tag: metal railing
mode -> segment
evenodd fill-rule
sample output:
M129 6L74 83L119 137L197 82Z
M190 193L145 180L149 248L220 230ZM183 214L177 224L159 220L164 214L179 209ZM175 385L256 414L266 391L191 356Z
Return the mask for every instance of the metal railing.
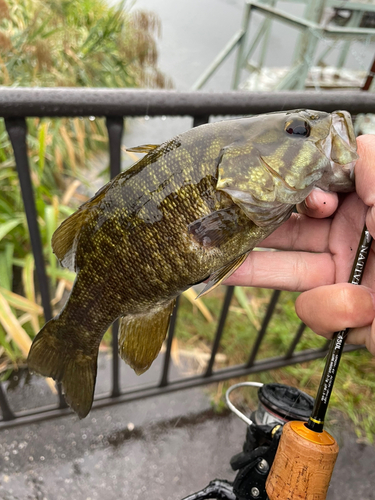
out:
M232 89L238 89L241 83L241 75L243 70L247 70L247 77L254 72L259 73L263 66L268 48L272 20L282 22L285 28L291 27L300 30L300 37L296 45L296 51L292 65L282 79L275 85L275 90L296 89L302 90L305 86L308 72L316 60L321 64L326 56L331 52L333 45L329 44L318 57L317 51L319 41L344 41L336 67L338 75L344 65L349 52L350 43L355 40L369 43L375 39L375 28L359 27L365 12L373 12L375 8L373 4L355 1L344 3L340 0L315 0L311 2L304 0L286 0L292 3L300 3L310 5L302 17L288 13L276 7L277 0L265 0L261 1L245 0L241 26L194 84L192 90L201 89L211 78L231 54L237 49L232 85ZM349 9L353 11L353 15L345 26L336 26L319 21L324 8ZM254 36L250 37L250 21L254 12L261 14L264 18L257 28ZM261 46L257 62L250 59Z
M207 122L212 115L244 115L288 109L303 108L317 109L330 112L336 109L345 109L354 114L375 111L375 95L364 92L296 92L262 93L234 92L223 93L128 90L81 89L23 89L1 88L0 93L0 117L4 117L7 130L14 152L35 262L36 274L46 321L51 318L50 291L43 254L28 160L26 117L48 117L105 116L109 140L110 168L111 178L120 173L121 161L121 145L124 117L145 116L192 116L194 126ZM254 344L248 355L247 363L214 370L215 359L219 348L234 288L227 287L209 360L203 374L170 380L171 350L178 311L176 306L171 322L161 373L158 381L143 387L123 390L120 385L118 355L112 356L112 385L110 393L95 399L93 407L97 408L224 380L323 357L326 353L326 347L295 352L305 326L300 324L284 355L260 360L257 356L281 292L274 291ZM0 405L2 412L1 428L34 422L70 413L60 392L56 405L35 408L27 411L15 412L11 407L4 386L0 383ZM117 327L113 331L112 352L117 353Z

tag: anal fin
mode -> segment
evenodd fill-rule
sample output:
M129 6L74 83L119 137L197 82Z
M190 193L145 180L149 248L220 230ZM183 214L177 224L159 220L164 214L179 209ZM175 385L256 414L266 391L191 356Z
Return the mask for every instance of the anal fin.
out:
M250 252L247 252L236 259L227 265L221 268L212 274L209 279L205 287L201 293L196 297L198 298L204 295L215 288L223 282L227 278L237 270L246 259Z
M145 372L151 365L159 353L168 330L170 319L175 303L175 298L168 303L141 314L125 316L120 320L119 339L119 353L122 359L133 368L135 372L139 375Z

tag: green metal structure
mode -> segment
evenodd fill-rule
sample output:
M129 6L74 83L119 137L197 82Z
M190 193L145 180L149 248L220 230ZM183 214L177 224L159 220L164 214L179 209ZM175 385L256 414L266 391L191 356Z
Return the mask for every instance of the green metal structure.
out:
M286 0L292 4L305 4L303 16L294 15L277 8L277 0L245 0L244 10L241 28L237 31L225 47L194 85L192 90L197 90L203 87L230 54L237 48L237 53L233 76L232 89L238 89L243 81L243 75L246 70L246 78L262 71L269 46L269 40L273 21L278 21L290 27L297 28L300 32L296 44L292 64L275 85L273 90L303 90L306 86L306 82L310 69L315 65L320 66L324 65L324 60L333 49L339 47L340 49L335 69L338 76L345 65L352 41L359 41L366 45L375 41L375 28L370 26L372 19L375 27L375 0L342 1L334 0ZM255 33L250 32L250 21L254 12L260 13L264 19L259 25ZM319 43L322 39L325 43L323 50L319 53ZM327 17L327 11L332 14Z

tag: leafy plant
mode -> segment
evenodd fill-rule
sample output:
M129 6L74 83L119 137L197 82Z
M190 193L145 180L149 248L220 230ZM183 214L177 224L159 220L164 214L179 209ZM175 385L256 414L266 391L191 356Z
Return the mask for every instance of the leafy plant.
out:
M157 68L156 38L160 35L160 22L154 14L138 11L129 12L125 0L111 8L104 0L83 0L79 2L71 0L26 0L22 2L15 0L0 0L0 85L21 86L65 87L72 86L105 87L170 86L170 82ZM104 120L92 117L85 119L77 117L72 119L47 119L31 118L27 119L29 160L41 236L51 282L56 288L54 303L73 282L58 267L50 246L51 237L61 220L72 213L72 209L88 198L76 190L91 159L107 147L107 134ZM31 337L40 329L41 311L33 280L34 267L25 214L11 146L5 128L4 121L0 122L0 362L6 354L5 365L25 357Z
M164 87L169 83L157 67L157 53L155 39L160 34L160 23L157 17L151 13L136 11L129 13L124 0L111 8L104 0L82 0L78 2L71 0L25 0L21 2L14 0L0 0L0 62L1 72L0 81L1 85L43 86L138 87Z

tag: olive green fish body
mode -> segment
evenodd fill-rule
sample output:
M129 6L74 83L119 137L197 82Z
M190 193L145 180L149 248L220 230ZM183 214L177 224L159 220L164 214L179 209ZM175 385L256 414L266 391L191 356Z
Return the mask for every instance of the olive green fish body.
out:
M311 111L295 111L209 124L193 129L161 145L135 148L149 153L131 168L111 181L60 226L52 240L53 249L63 265L77 271L77 277L68 301L58 316L46 324L33 342L28 361L30 369L62 382L67 401L82 418L91 409L95 380L98 349L102 336L115 319L121 318L119 343L121 356L139 373L145 371L156 357L166 334L175 298L188 287L208 279L207 290L215 286L238 267L252 249L289 217L294 205L304 200L314 186L341 191L353 189L352 168L355 157L355 141L349 116L344 111L333 115Z
M102 305L106 304L100 313L101 317L108 315L108 321L112 324L114 316L142 313L146 307L150 307L155 303L168 301L193 284L203 281L215 270L223 266L233 259L254 247L270 231L258 227L225 195L216 190L217 178L217 162L224 139L214 138L216 148L211 145L209 153L201 159L198 146L196 155L189 153L190 143L184 145L176 140L162 146L139 162L129 171L122 173L106 186L78 212L80 219L84 219L74 254L74 270L78 271L77 279L68 303L61 315L81 315L80 321L84 322L89 312L94 314L98 294ZM223 239L216 245L196 243L189 232L189 225L196 221L220 210L226 211L236 230L224 229ZM59 230L53 240L55 251L59 257L58 247ZM66 223L76 232L76 221L68 219ZM77 300L77 310L70 307L71 302Z

